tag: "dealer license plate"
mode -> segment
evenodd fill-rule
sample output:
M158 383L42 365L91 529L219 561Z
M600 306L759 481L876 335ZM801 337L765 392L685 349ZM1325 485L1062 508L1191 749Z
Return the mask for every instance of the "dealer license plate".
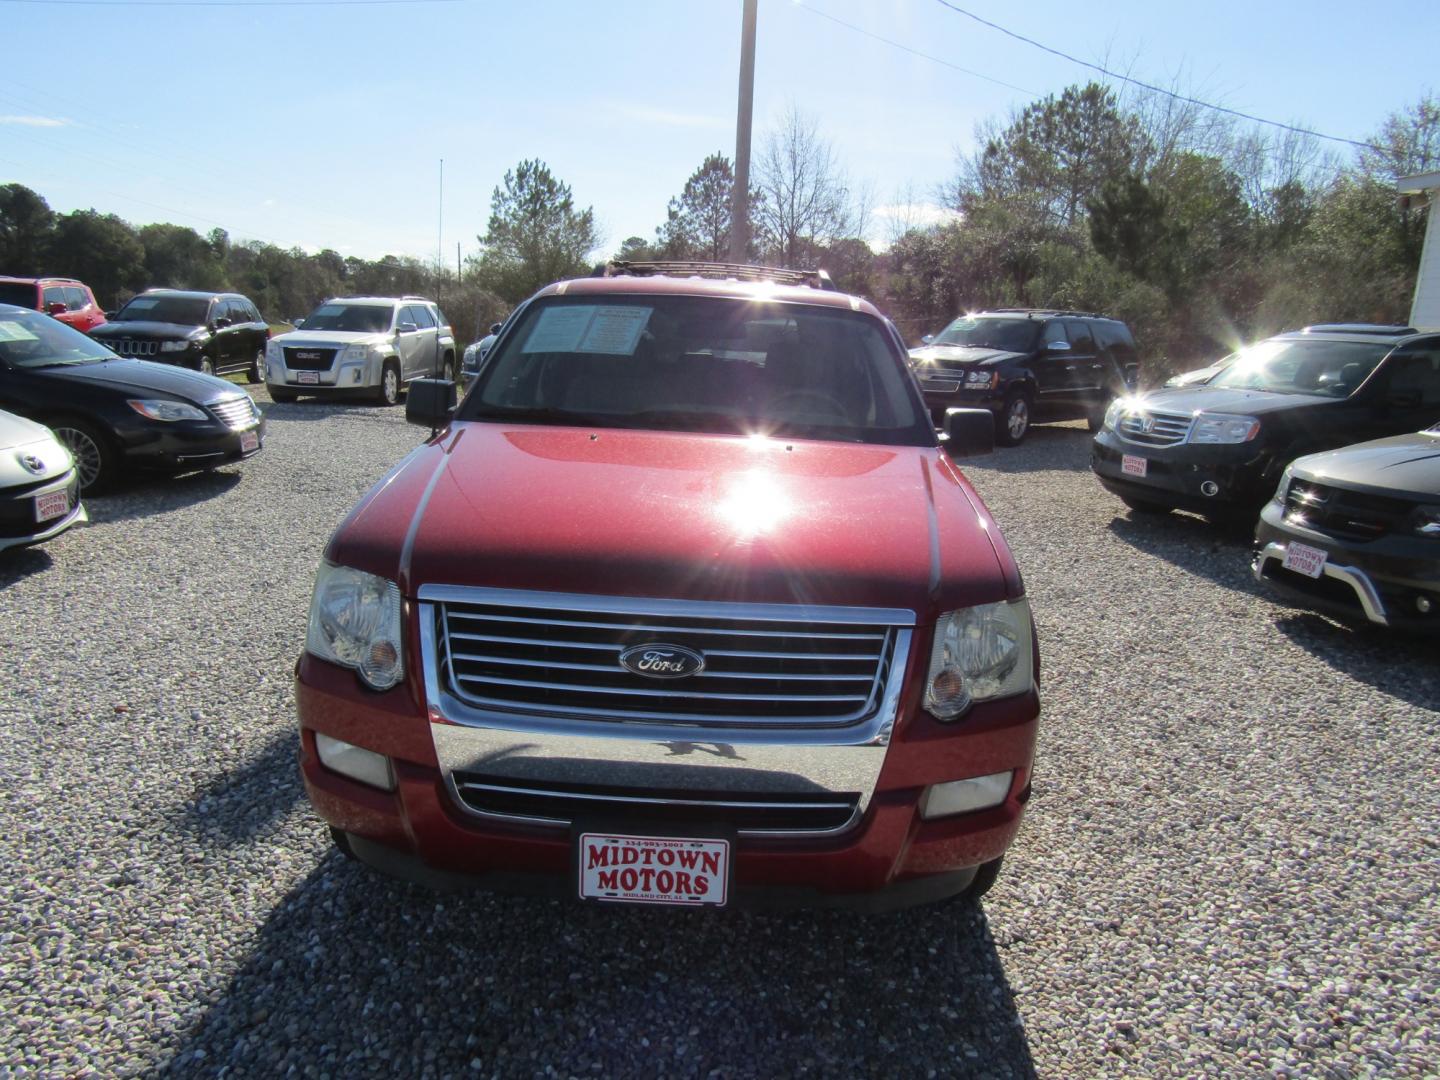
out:
M722 906L727 902L730 867L730 845L728 840L675 837L657 837L585 832L578 837L579 897L598 901L695 906Z
M319 380L319 373L303 371L298 373L298 382L301 384L318 384Z
M1322 573L1328 557L1324 550L1300 543L1292 542L1288 544L1282 564L1285 569L1297 572L1311 578L1318 578Z
M241 432L240 445L242 453L248 453L259 449L260 443L258 432L254 431Z
M1148 463L1146 458L1128 454L1122 456L1122 474L1144 478L1147 474Z
M35 497L35 521L41 522L62 516L68 512L70 508L68 491L62 490L42 494Z

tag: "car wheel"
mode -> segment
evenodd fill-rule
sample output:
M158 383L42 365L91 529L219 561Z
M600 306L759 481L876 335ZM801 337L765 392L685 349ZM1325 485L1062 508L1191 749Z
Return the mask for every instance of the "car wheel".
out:
M1152 502L1127 495L1120 495L1120 499L1130 510L1137 513L1161 515L1170 513L1172 508L1159 503Z
M248 382L259 384L265 382L265 353L264 349L258 349L255 354L248 372Z
M400 395L400 373L397 365L392 361L387 361L383 367L380 384L377 393L377 399L381 405L393 406L398 403Z
M267 387L268 391L273 402L278 403L290 403L297 400L298 394L294 391L277 387Z
M108 436L87 421L67 418L49 424L55 435L70 452L75 461L81 490L85 495L101 491L112 482L118 461L118 454Z
M1102 429L1107 409L1101 409L1100 411L1087 414L1086 418L1087 428L1090 433L1097 433Z
M196 368L200 373L213 376L215 372L213 360L207 356L202 356L199 361Z
M1020 391L1012 391L1006 398L1001 412L997 418L997 432L996 441L1002 446L1017 446L1023 441L1029 429L1031 416L1029 396Z
M439 373L437 377L443 380L454 382L455 377L453 357L447 354L441 365Z

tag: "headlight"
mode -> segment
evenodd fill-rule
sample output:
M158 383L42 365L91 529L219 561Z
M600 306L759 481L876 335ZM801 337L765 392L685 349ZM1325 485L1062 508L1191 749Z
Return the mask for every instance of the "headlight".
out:
M938 719L951 720L963 714L972 703L1015 695L1033 688L1031 621L1027 600L1023 599L978 606L943 615L937 622L923 707Z
M341 362L354 362L368 360L372 355L382 353L385 346L378 344L355 343L346 347L340 358Z
M187 339L182 341L165 341L160 343L160 351L166 353L187 351L193 343Z
M126 402L133 410L150 420L168 422L187 420L205 420L209 418L203 410L193 405L177 401L167 400L130 399Z
M998 373L991 371L970 371L965 376L965 382L967 389L989 389L994 385Z
M400 594L396 584L386 579L348 568L322 562L317 575L309 618L306 649L316 656L356 670L363 681L374 690L385 690L396 685L403 676L401 645Z
M1414 531L1422 536L1434 539L1440 539L1440 505L1423 505L1416 508L1413 525Z
M1196 419L1189 435L1189 442L1204 444L1237 444L1252 440L1258 433L1261 427L1257 418L1246 416L1208 416L1202 413Z
M1104 429L1116 430L1121 417L1131 408L1132 402L1126 397L1117 397L1111 401L1106 411L1103 423Z
M272 340L267 342L265 353L267 360L280 360L282 353L282 346L277 342Z
M1275 492L1272 497L1272 501L1277 504L1283 505L1285 503L1288 490L1292 477L1292 466L1286 466L1280 478Z

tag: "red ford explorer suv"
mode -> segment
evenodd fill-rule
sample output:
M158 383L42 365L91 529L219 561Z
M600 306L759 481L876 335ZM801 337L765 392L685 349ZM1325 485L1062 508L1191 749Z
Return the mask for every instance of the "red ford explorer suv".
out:
M990 514L950 458L991 449L994 422L986 411L952 410L938 441L895 329L867 302L829 290L824 275L687 264L613 264L604 276L549 285L513 313L459 407L451 382L414 382L406 414L433 434L369 492L333 534L317 576L305 650L296 667L302 767L309 796L344 851L388 873L432 884L557 890L589 901L689 905L760 903L886 907L988 889L1027 803L1038 716L1038 654L1020 573Z

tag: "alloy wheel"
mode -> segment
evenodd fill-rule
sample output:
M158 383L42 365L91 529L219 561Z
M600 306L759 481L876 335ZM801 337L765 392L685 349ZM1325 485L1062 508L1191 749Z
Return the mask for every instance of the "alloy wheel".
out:
M103 469L103 450L87 432L75 428L61 425L52 429L57 438L69 451L75 463L81 488L89 488L95 481Z

